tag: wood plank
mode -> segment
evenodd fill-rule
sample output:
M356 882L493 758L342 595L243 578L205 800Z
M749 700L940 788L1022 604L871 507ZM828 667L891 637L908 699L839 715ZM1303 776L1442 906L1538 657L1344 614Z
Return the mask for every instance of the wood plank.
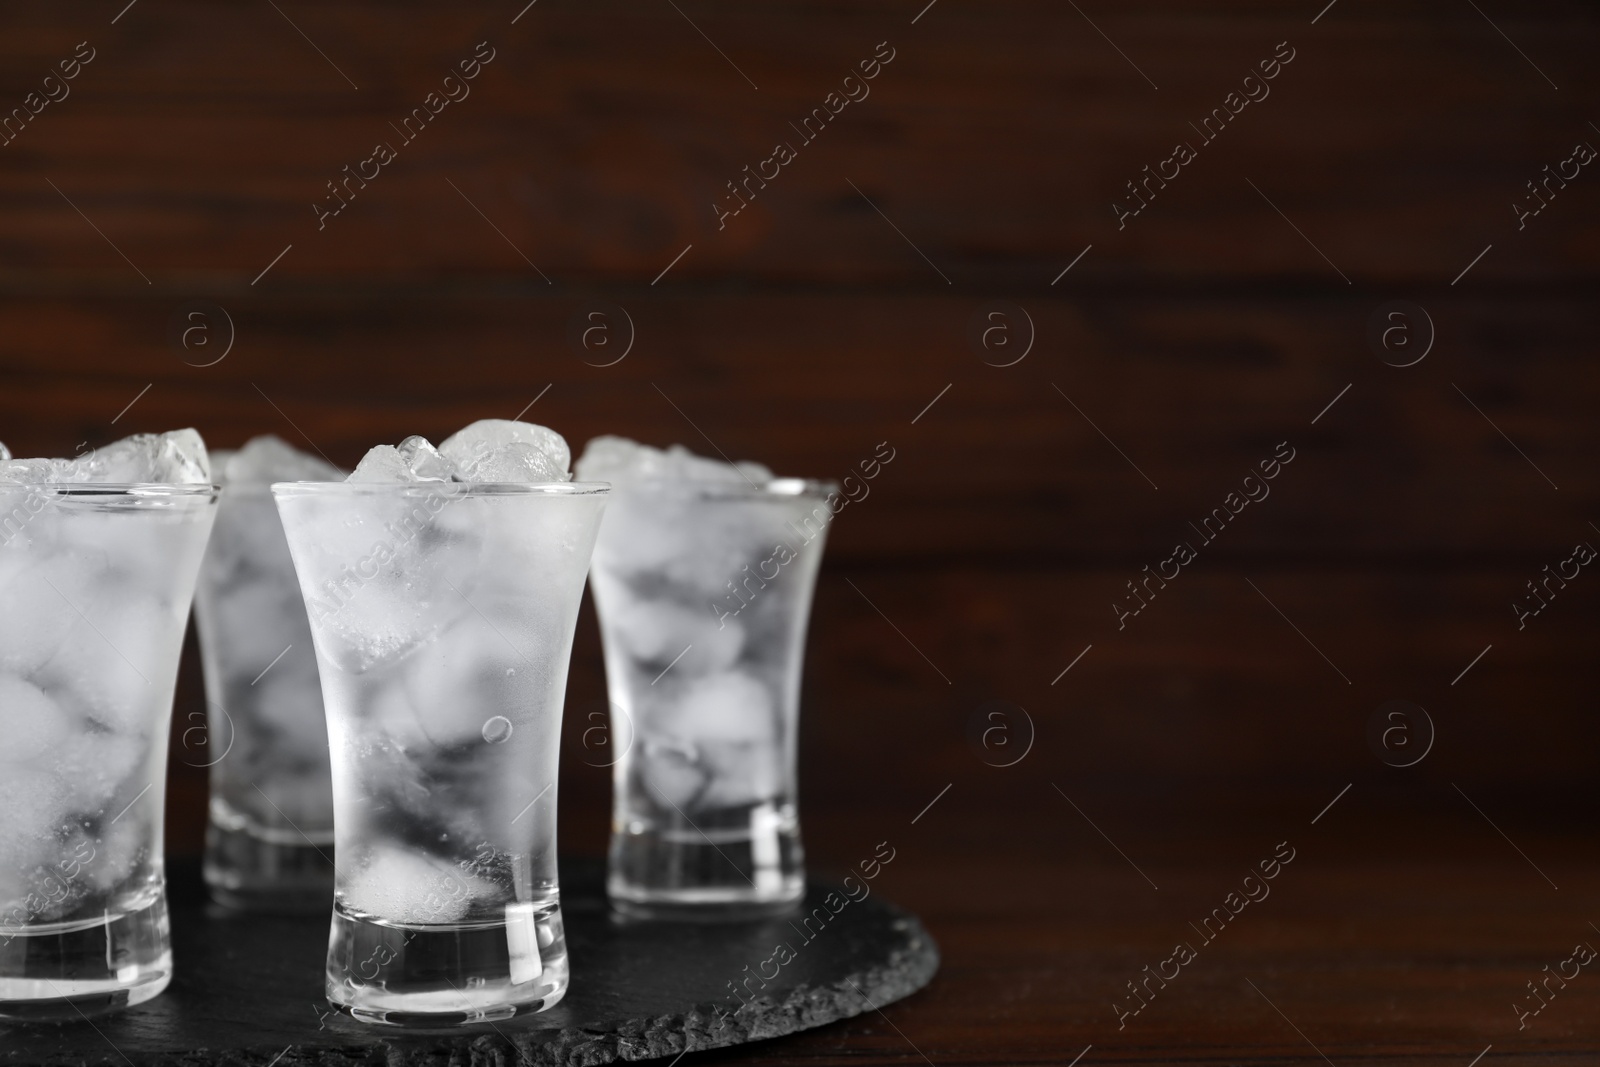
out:
M1081 818L1047 809L1044 797L1017 791L1009 817L950 808L910 828L874 811L829 825L844 870L865 845L887 837L898 851L874 888L920 911L944 954L942 973L923 994L840 1028L771 1046L755 1062L825 1064L930 1062L992 1064L1096 1064L1324 1063L1376 1065L1467 1064L1492 1045L1487 1061L1538 1067L1592 1056L1597 991L1581 974L1520 1031L1512 1005L1529 996L1526 985L1569 956L1574 943L1596 940L1580 909L1562 899L1595 886L1597 872L1578 835L1524 835L1519 844L1567 873L1560 892L1550 890L1483 821L1419 817L1391 799L1347 797L1339 818L1310 826L1300 812L1257 811L1254 819L1221 823L1120 843L1140 857L1161 886L1153 891ZM1283 840L1296 852L1259 901L1249 904L1208 945L1193 930ZM1120 1027L1114 1004L1126 1005L1146 966L1156 969L1180 941L1196 946L1197 957Z
M628 357L610 368L587 365L567 339L579 298L217 295L237 325L236 347L214 367L210 350L167 348L168 323L185 298L27 300L0 305L0 437L18 454L61 454L129 432L192 424L220 448L269 431L351 466L369 446L419 432L437 440L475 418L515 416L524 409L577 443L606 432L762 460L781 472L842 479L887 443L895 458L840 515L830 550L844 560L962 559L1160 562L1181 539L1203 545L1198 526L1235 492L1268 492L1205 546L1209 555L1269 553L1303 560L1402 559L1427 569L1473 554L1509 554L1538 568L1580 538L1595 536L1599 384L1589 367L1594 315L1579 299L1423 297L1439 338L1428 358L1408 369L1384 365L1367 345L1368 322L1380 299L1066 298L1023 301L1038 331L1035 349L1014 367L987 366L969 346L969 326L985 302L956 297L735 294L688 299L634 291L611 294L634 322L637 340ZM1243 483L1286 442L1296 457L1270 484Z
M1595 92L1590 36L1570 5L1546 2L1488 16L1426 5L1339 5L1312 26L1312 12L1254 1L1198 13L1166 1L1083 9L1031 0L981 5L899 5L658 8L542 3L512 25L519 3L437 9L357 1L319 8L221 7L189 2L134 7L113 27L99 4L14 12L0 45L0 106L15 107L83 39L97 58L0 153L0 256L7 288L25 290L54 278L99 279L128 291L200 272L244 283L292 244L266 285L362 277L435 281L465 275L564 283L647 283L687 247L668 285L739 278L792 283L1040 291L1088 244L1072 282L1188 284L1286 277L1317 287L1445 284L1491 243L1467 284L1546 284L1596 272L1596 199L1585 171L1521 229L1511 204L1579 141L1600 144L1581 103ZM393 128L483 39L496 59L409 144ZM810 143L791 129L885 40L894 60ZM1295 58L1209 143L1192 129L1286 40ZM311 205L383 140L399 154L322 229ZM719 226L716 198L784 140L797 152L740 215ZM1186 140L1198 156L1123 227L1112 203ZM62 197L65 193L137 267L132 268Z

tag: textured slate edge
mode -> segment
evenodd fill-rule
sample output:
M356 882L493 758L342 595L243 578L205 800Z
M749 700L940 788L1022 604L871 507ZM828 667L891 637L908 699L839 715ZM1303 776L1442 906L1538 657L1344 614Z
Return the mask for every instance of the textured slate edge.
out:
M62 1055L21 1064L0 1052L0 1061L12 1067L101 1067L108 1064L129 1067L265 1067L270 1062L273 1067L581 1067L670 1056L773 1038L850 1018L910 995L930 983L940 964L938 948L917 917L896 910L893 927L905 940L883 963L826 986L796 986L777 1000L761 996L731 1012L724 1004L697 1004L686 1014L672 1014L634 1021L610 1032L581 1029L475 1032L471 1035L383 1037L366 1046L292 1045L282 1050L196 1050L184 1053L136 1053L130 1057L108 1048L102 1058Z
M853 1017L913 994L931 981L940 963L938 948L916 917L900 915L893 924L907 941L885 963L828 986L796 986L777 1001L760 997L732 1012L723 1005L697 1005L689 1014L660 1016L605 1033L576 1030L512 1035L518 1057L513 1061L479 1055L475 1046L471 1060L451 1060L448 1067L580 1067L663 1057L773 1038ZM414 1054L400 1060L391 1057L386 1067L399 1067L436 1062Z

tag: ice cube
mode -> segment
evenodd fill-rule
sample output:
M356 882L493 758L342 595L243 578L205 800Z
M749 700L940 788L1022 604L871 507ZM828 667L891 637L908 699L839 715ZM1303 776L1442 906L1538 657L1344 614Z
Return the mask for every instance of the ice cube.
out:
M44 756L65 740L74 724L53 700L40 689L28 681L9 674L0 674L0 736L6 740L0 748L0 762L26 764Z
M267 484L282 481L335 481L343 478L343 472L321 458L294 448L275 435L263 435L251 439L237 452L224 454L220 452L214 454L214 467L223 483Z
M364 747L357 755L365 761L378 755L397 764L397 769L410 769L408 753L429 752L430 745L419 714L402 680L369 688L370 695L365 707L366 721L351 738ZM392 786L404 775L386 774Z
M737 671L692 680L675 693L675 699L651 719L650 728L694 745L698 762L707 775L707 786L694 802L701 810L749 804L775 796L781 784L780 741L776 711L769 687L747 672Z
M397 662L472 609L467 598L477 596L477 584L494 580L492 574L475 569L480 557L473 544L438 544L442 537L436 528L427 528L416 534L401 532L380 545L388 555L355 557L306 599L318 650L342 670L362 674Z
M395 447L390 445L376 445L366 453L346 480L350 482L403 482L412 480L411 473Z
M637 779L643 794L659 805L675 807L681 811L694 807L707 782L708 775L688 746L646 740L631 755L630 768Z
M473 501L441 482L403 492L363 494L362 500L300 498L288 511L300 537L298 571L305 577L305 599L319 653L342 670L362 673L397 661L460 615L471 610L464 598L477 596L478 585L499 583L497 571L483 564L481 530L444 528L444 517L471 513Z
M0 462L9 461L12 457L11 453L4 443L0 441Z
M700 755L708 774L708 786L696 802L701 809L723 808L752 804L777 797L782 783L779 749L776 744L763 742L754 744L702 744Z
M382 576L359 586L343 598L314 598L307 603L312 615L317 650L336 668L351 673L366 673L402 660L466 608L450 604L432 605L406 586L404 575L396 577Z
M299 589L291 583L293 577L272 575L237 582L231 586L217 591L208 603L214 624L232 669L252 677L264 670L289 647L297 643L305 645L306 615ZM313 651L307 646L304 653L309 657Z
M640 729L653 735L675 738L699 746L705 744L777 744L777 723L770 691L764 683L744 671L731 671L694 679L673 690L672 697L640 724Z
M708 612L715 601L731 612L754 593L780 577L786 564L806 548L803 533L787 524L798 512L770 498L707 499L673 490L674 482L643 482L615 493L609 501L595 555L597 569L636 576L645 585L663 579Z
M413 435L402 441L399 446L380 445L369 450L347 480L353 482L444 482L457 480L455 466L437 451L424 437Z
M70 741L57 749L54 765L60 784L58 792L66 809L87 816L114 817L144 787L147 758L152 754L152 738L129 735L117 735L79 726ZM124 792L125 797L113 806L113 801ZM161 737L160 744L165 748L166 738Z
M391 922L428 924L451 922L464 918L476 900L492 897L496 892L494 884L430 854L393 845L380 844L373 847L362 865L348 878L343 888L343 903L357 911Z
M136 864L145 858L148 836L148 826L146 820L138 818L136 809L103 829L99 838L87 843L93 850L92 856L84 865L83 871L88 885L102 893L115 888L131 874ZM88 854L81 847L67 854L80 856Z
M0 923L9 923L17 909L32 918L38 909L29 906L27 898L40 888L41 868L53 862L57 848L56 836L63 827L66 811L53 776L39 767L21 764L7 767L5 773L0 775L0 809L5 815L0 820Z
M679 593L695 595L709 605L713 598L727 594L726 584L737 576L743 561L717 552L708 540L710 531L694 521L685 501L624 493L613 497L608 503L594 557L596 572L637 576L654 585L663 581L680 587Z
M75 628L90 632L82 623L79 608L92 602L95 581L101 577L103 566L98 572L70 552L42 560L33 557L33 565L17 573L5 584L0 586L0 601L5 607L0 613L0 669L31 676L53 657Z
M0 460L0 482L41 483L150 483L205 484L211 481L210 461L203 440L194 429L184 429L161 434L138 434L111 443L71 459L50 459Z
M161 434L137 434L98 448L69 462L68 481L95 483L160 483L203 484L211 482L210 461L202 438L194 429L188 428Z
M72 629L56 652L37 672L36 679L65 705L113 732L142 736L154 728L162 679L150 673L159 665L177 662L182 630L157 598L121 583L108 585L94 603L75 605L84 613L79 625Z
M738 659L744 644L743 627L733 618L724 618L720 623L707 607L696 609L672 601L635 599L630 597L620 604L608 603L606 617L609 629L630 656L658 671L669 669L671 673L686 677L726 671Z
M415 481L447 481L458 480L454 465L439 453L432 443L419 435L410 435L397 446L398 453Z
M271 804L262 812L269 824L278 825L286 819L296 827L332 826L333 814L329 769L325 766L320 769L284 769L278 766L259 773L254 784Z
M543 426L511 420L488 419L474 422L446 439L438 450L455 465L464 480L475 482L545 482L570 480L570 449L562 436Z
M26 551L23 539L19 536L20 526L15 530L0 524L0 590L4 590L16 577L30 568L35 561L33 556ZM0 507L4 507L5 499L0 495ZM4 521L4 515L0 513L0 522Z
M301 758L326 759L327 745L326 725L312 648L296 646L253 685L256 716L275 731L272 741L276 762Z
M762 465L748 461L732 464L699 456L679 444L662 451L615 435L603 435L590 440L576 466L577 477L584 481L605 481L620 485L652 481L684 481L761 487L773 479L772 471Z
M463 469L467 480L480 483L535 483L570 480L570 476L565 469L556 470L545 453L532 445L514 443L498 448L468 469Z
M176 539L173 524L162 517L142 514L146 509L85 506L64 494L55 498L48 515L53 522L43 527L38 525L47 515L36 515L30 534L40 548L47 544L61 548L66 559L101 576L94 597L74 600L80 607L97 598L104 581L125 581L167 596L166 583L160 579L175 562ZM189 605L185 601L181 610L186 613Z
M681 788L686 780L684 770L662 754L677 751L691 754L693 767L704 778L704 786L691 799L698 809L746 804L774 796L781 783L778 726L769 687L744 671L732 671L691 680L671 688L657 706L641 713L640 732L644 739L642 747L651 765L645 779L659 794L668 795L675 784Z
M596 568L637 576L646 583L659 578L707 604L733 595L736 588L759 588L773 579L810 537L791 523L814 521L779 495L752 495L778 483L768 468L754 463L733 464L698 456L678 444L663 451L615 436L592 438L577 463L579 479L610 481L615 487L595 555Z
M484 726L491 716L509 714L514 729L531 711L533 689L546 680L539 665L545 661L532 633L514 617L500 611L498 620L479 613L483 609L470 611L411 656L406 666L405 692L422 731L437 746L484 745Z
M40 484L73 480L70 476L70 465L67 461L52 459L8 459L0 462L0 483L31 484Z
M26 906L26 899L31 891L30 871L38 865L36 851L40 844L0 825L0 856L5 856L5 862L0 863L0 921L13 922L32 918L32 913Z
M0 820L0 841L17 842L24 838L36 840L52 851L55 847L55 839L65 820L68 808L58 782L48 770L38 765L18 765L8 767L5 774L0 776L0 811L4 811L4 818ZM14 865L10 854L0 852L6 859L0 863L0 870Z

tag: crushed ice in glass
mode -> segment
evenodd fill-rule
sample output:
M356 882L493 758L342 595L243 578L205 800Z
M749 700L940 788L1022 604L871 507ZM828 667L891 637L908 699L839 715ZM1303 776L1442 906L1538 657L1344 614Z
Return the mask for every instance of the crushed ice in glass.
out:
M631 728L636 736L627 762L644 795L669 812L720 809L771 802L782 794L780 694L786 682L782 660L747 637L747 622L778 606L784 594L769 591L757 612L719 617L711 606L729 597L730 582L773 553L775 543L796 539L778 520L788 516L756 501L705 507L693 490L730 491L763 490L776 480L769 468L753 462L730 463L697 455L679 444L661 450L613 435L591 439L575 466L582 481L610 481L615 487L591 572L601 604L609 656L624 656L635 679ZM772 634L762 631L760 643L773 642Z
M207 550L196 608L206 658L208 695L213 711L226 719L208 739L228 755L212 768L211 813L225 834L252 832L267 840L274 834L327 834L333 820L326 731L309 622L282 526L266 486L278 481L340 481L345 473L322 458L298 450L274 435L254 437L238 450L211 453L218 482L227 489Z
M70 459L43 458L15 459L0 445L0 483L45 484L78 483L105 484L159 483L170 484L208 484L211 480L211 465L204 442L196 430L188 428L160 434L137 434L106 445Z
M148 844L160 803L145 796L163 761L172 682L154 670L170 671L177 662L189 601L178 595L171 575L199 559L210 521L194 507L176 507L162 515L57 491L54 487L101 484L210 484L208 452L198 432L186 430L134 435L71 459L15 458L0 445L0 789L0 926L62 919L88 909L97 914L137 909L160 876Z
M420 435L408 437L397 446L380 445L368 451L349 478L351 482L380 483L405 482L536 483L570 481L570 451L563 437L548 428L524 422L492 419L475 422L450 436L437 448Z

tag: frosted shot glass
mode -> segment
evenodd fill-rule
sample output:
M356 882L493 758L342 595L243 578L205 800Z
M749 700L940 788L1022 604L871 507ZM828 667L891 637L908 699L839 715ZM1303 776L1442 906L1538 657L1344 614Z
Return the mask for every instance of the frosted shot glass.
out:
M204 759L211 782L204 874L212 897L235 908L288 912L324 911L332 901L334 837L331 777L321 687L306 608L275 502L267 484L224 484L215 526L200 573L195 605L207 700Z
M0 484L0 1020L74 1019L142 1003L166 988L172 971L162 852L167 744L180 651L198 570L214 516L217 489L211 485Z
M797 808L796 746L805 635L836 486L797 479L775 479L761 486L664 480L617 487L601 529L591 574L601 631L618 758L614 766L614 803L607 892L618 911L640 917L721 920L783 913L804 896L804 863Z
M326 993L333 1006L364 1022L434 1026L493 1021L549 1008L563 998L569 973L557 878L555 823L558 745L573 631L607 486L576 483L524 484L301 482L273 486L307 606L323 691L331 754L337 870L326 976Z

